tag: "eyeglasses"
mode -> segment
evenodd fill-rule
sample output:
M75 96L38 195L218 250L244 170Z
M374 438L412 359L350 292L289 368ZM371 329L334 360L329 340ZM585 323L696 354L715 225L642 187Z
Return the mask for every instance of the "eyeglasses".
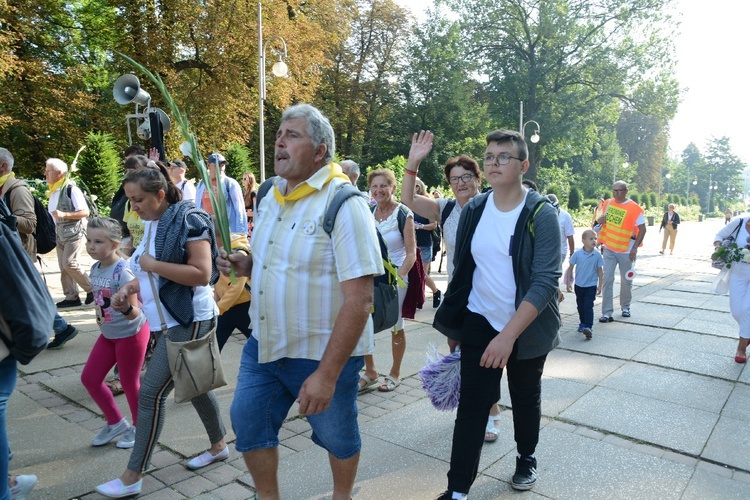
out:
M460 179L463 183L467 183L471 181L476 176L473 174L467 173L460 176L453 176L449 177L449 180L450 184L458 184L458 183Z
M496 156L494 155L486 155L484 159L484 163L488 164L492 164L496 162L500 165L504 165L509 163L511 159L516 159L520 161L524 161L522 158L513 156L507 153L502 153Z

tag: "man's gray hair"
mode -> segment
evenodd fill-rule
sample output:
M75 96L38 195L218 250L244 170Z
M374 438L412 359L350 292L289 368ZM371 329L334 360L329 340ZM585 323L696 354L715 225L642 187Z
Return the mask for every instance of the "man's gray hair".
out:
M64 174L68 172L68 168L67 164L63 161L57 158L51 158L46 161L46 165L51 167L55 170Z
M340 163L341 168L348 167L350 173L353 175L359 176L360 174L360 168L358 164L352 160L345 160Z
M14 164L14 158L8 149L0 147L0 164L4 163L8 163L8 172L12 171Z
M307 104L298 104L290 107L285 110L282 115L282 122L300 118L306 119L307 123L307 132L311 139L315 147L317 147L322 144L326 146L326 152L323 159L324 163L331 162L335 154L335 136L331 125L329 121L318 109L311 105Z

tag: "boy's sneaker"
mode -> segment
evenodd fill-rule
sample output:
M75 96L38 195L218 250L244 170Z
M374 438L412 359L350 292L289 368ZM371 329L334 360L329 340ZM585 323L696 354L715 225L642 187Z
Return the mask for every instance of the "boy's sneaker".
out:
M583 331L585 327L583 324L579 324L578 330L576 330L580 333L583 332Z
M127 432L130 427L127 421L123 418L120 422L114 425L105 425L99 432L92 441L91 445L95 447L105 445L117 437Z
M54 339L47 345L47 349L54 350L60 349L70 340L77 336L79 332L79 330L71 325L68 325L66 329L59 333L56 333Z
M587 340L590 340L592 337L592 332L591 328L587 327L586 327L584 328L583 328L582 332Z
M116 445L117 448L125 449L129 449L133 448L135 440L136 432L136 426L131 426L120 438L117 442Z
M622 310L622 316L627 318L631 317L631 313L629 308L627 308Z
M537 463L535 458L530 456L521 456L520 458L516 458L516 468L514 476L513 474L511 485L513 489L522 491L529 490L533 487L537 479Z
M37 476L33 475L19 475L15 477L16 485L10 488L11 500L24 500L37 483Z

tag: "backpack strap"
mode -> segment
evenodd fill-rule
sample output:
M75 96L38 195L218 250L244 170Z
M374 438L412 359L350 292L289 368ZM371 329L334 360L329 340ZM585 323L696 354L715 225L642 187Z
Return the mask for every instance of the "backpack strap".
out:
M349 183L342 183L338 188L337 186L334 196L329 204L324 217L323 226L324 231L330 236L334 227L336 217L341 207L345 201L354 196L361 196L364 200L364 196L356 187Z
M398 208L397 219L399 231L403 237L407 216L407 212L404 205L399 203Z
M256 196L255 207L256 211L260 206L261 201L266 195L273 186L273 179L276 177L272 177L263 182L260 186Z
M441 217L440 224L441 228L443 226L453 210L457 202L455 198L450 200L448 200L441 213Z
M538 202L533 211L531 216L528 221L528 226L532 239L535 238L534 220L538 212L541 210L545 203L548 203L554 207L555 206L546 198Z
M741 218L740 217L739 222L736 228L732 233L731 236L734 239L732 240L736 240L743 223L743 218Z

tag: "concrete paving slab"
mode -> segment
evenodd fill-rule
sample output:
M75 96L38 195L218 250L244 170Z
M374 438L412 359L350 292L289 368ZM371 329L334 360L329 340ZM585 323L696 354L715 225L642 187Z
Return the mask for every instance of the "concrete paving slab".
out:
M739 419L721 415L705 447L702 451L701 457L744 470L750 470L750 455L746 452L750 446L750 434L748 430L748 418Z
M16 390L8 402L8 427L9 441L15 455L10 464L11 472L15 474L36 474L39 480L30 498L41 498L56 499L71 498L91 492L95 486L120 474L126 464L129 455L128 451L117 449L114 445L95 448L89 446L92 436L83 428L56 415Z
M729 313L730 312L729 303L729 297L726 295L709 295L708 300L704 303L704 307L714 311L717 311ZM730 328L730 323L726 325Z
M681 282L678 281L662 289L650 294L646 297L638 299L641 301L669 306L674 306L682 308L690 308L697 309L702 308L702 304L708 299L708 287L701 284L701 290L697 293L694 291L680 291L675 289L675 286Z
M685 315L685 311L682 307L688 307L692 308L700 306L704 299L700 298L694 300L688 305L676 307L665 307L666 302L663 301L661 297L655 297L651 294L646 297L637 299L639 300L631 306L632 316L630 322L643 323L645 319L649 325L653 327L668 328L675 328L678 323L684 319ZM615 302L616 313L619 305Z
M593 388L593 385L563 379L551 378L544 376L542 386L542 415L554 418L577 401L585 394ZM511 408L512 405L507 390L502 392L506 397L500 401Z
M698 455L704 447L719 416L718 414L668 402L656 400L642 396L602 387L595 387L559 416L565 420L666 447L682 452Z
M539 478L533 491L547 498L566 499L622 499L645 498L678 499L688 483L693 472L692 468L603 442L553 428L544 428L540 435L540 444L537 449ZM515 466L515 456L510 454L486 471L486 475L507 480Z
M609 356L624 359L632 359L650 344L646 341L635 338L632 334L632 326L620 325L615 322L599 327L595 325L592 340L587 341L580 333L573 333L561 336L561 343L558 348L587 354ZM622 338L626 335L630 338Z
M589 384L596 384L608 376L623 365L623 361L595 356L585 353L573 352L561 349L555 349L548 356L545 364L544 373L544 377L564 379ZM575 334L583 337L581 334Z
M599 386L606 387L658 400L696 408L702 410L715 413L721 412L735 385L729 382L699 375L629 362L600 382Z
M19 364L19 371L24 374L44 372L68 366L82 366L86 361L96 340L100 334L98 329L95 331L81 331L75 338L70 341L60 350L45 350L35 357L32 362L24 366Z
M733 318L728 312L703 310L703 309L692 312L682 321L675 326L676 330L685 330L697 333L701 333L737 339L737 328Z
M704 500L709 498L713 498L727 500L738 499L747 499L748 495L747 490L747 484L721 475L701 470L697 470L691 479L681 498L684 500Z
M748 401L750 401L750 387L743 384L736 384L730 394L721 412L722 416L746 421L746 422L750 423L750 415L748 412Z
M667 332L663 337L652 343L635 356L635 360L649 364L653 364L736 381L742 370L742 365L735 363L733 358L736 348L736 341L726 338L722 338L709 335L694 334L689 332Z

